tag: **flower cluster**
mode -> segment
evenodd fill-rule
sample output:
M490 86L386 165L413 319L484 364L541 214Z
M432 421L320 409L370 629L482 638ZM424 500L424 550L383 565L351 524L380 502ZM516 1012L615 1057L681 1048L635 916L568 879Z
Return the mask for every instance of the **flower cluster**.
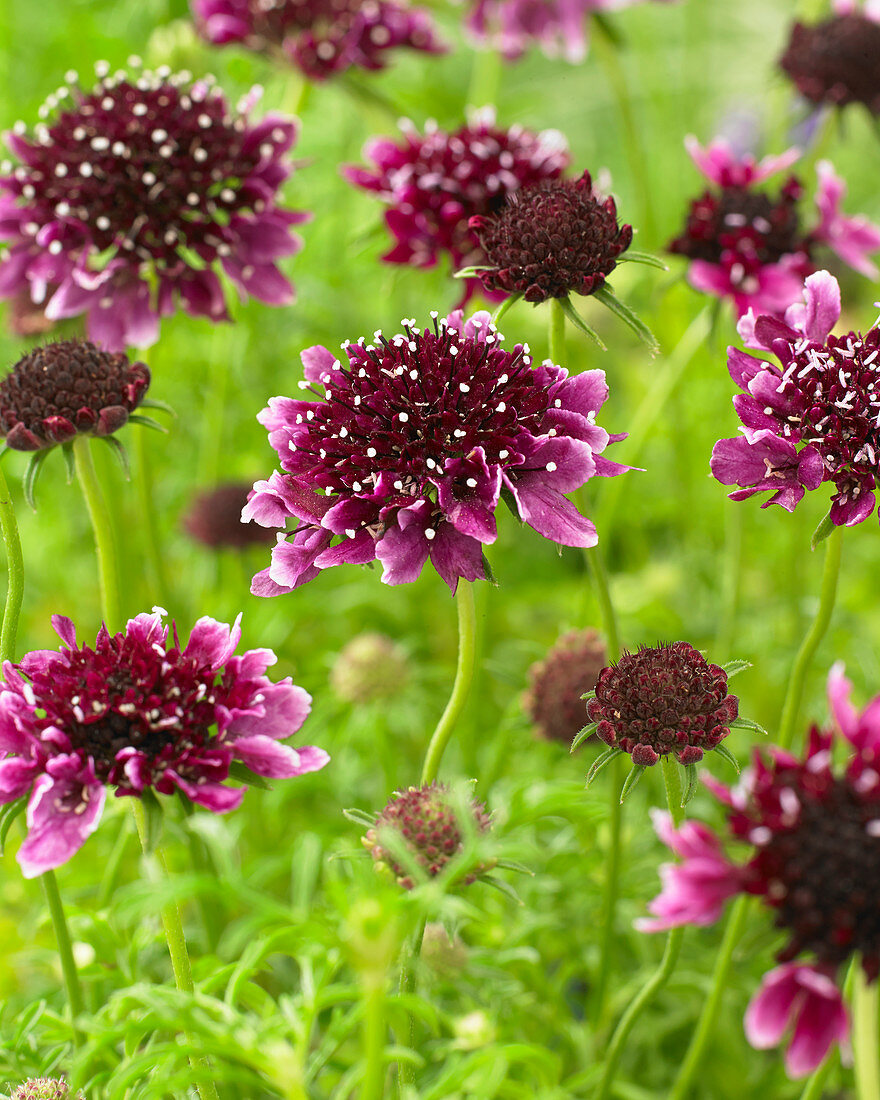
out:
M759 897L775 913L775 923L788 937L777 958L781 965L766 976L746 1015L746 1033L754 1046L764 1048L778 1044L791 1025L793 1034L786 1058L788 1073L796 1077L809 1073L823 1061L833 1043L845 1041L849 1028L839 984L845 963L856 956L869 982L875 981L880 971L880 780L880 700L874 700L860 716L849 700L850 686L837 665L829 678L829 696L835 723L853 751L843 771L833 769L834 734L813 730L803 760L777 749L766 759L756 752L753 767L734 792L710 781L713 791L728 805L731 836L753 849L744 865L729 861L718 838L702 824L690 821L676 831L667 815L655 815L659 834L683 862L662 867L663 891L648 907L655 916L639 923L644 931L658 931L685 924L710 924L720 917L726 898L745 892Z
M711 471L721 484L741 486L729 496L738 501L767 490L772 494L761 507L776 503L791 512L808 491L830 481L835 485L829 517L834 526L851 526L863 521L873 512L875 487L880 466L880 329L876 326L864 334L852 332L839 336L829 335L840 315L840 292L836 280L825 271L808 277L804 289L805 305L791 306L783 320L749 315L740 322L740 332L748 346L771 350L780 362L780 367L731 347L727 367L742 392L733 402L743 424L741 437L720 440L713 449Z
M297 749L277 743L297 732L310 711L310 696L287 678L274 684L263 674L276 657L265 648L234 656L241 634L238 621L231 627L204 616L198 620L184 649L163 623L161 608L130 619L124 632L111 635L102 627L94 647L77 645L73 622L57 615L52 623L63 643L61 650L32 651L17 665L4 663L0 695L0 801L7 804L31 792L27 810L28 835L17 856L26 877L36 876L69 860L98 826L108 787L119 796L140 796L148 789L167 795L178 791L210 811L226 812L239 806L245 789L225 786L234 762L259 775L281 779L320 769L329 759L325 751L308 745Z
M345 365L323 346L303 351L304 383L318 401L276 397L260 415L283 471L258 484L242 515L265 526L281 528L292 518L298 522L290 540L280 533L269 568L254 578L253 593L268 596L291 591L331 566L380 560L385 583L397 584L415 580L428 558L454 592L460 577L472 581L487 576L482 547L496 540L495 510L503 493L525 523L561 545L588 547L598 542L594 526L564 496L595 476L612 476L627 469L600 456L611 438L594 420L608 393L604 372L596 369L574 377L549 361L534 368L527 345L508 351L486 312L465 321L460 311L424 330L404 321L404 332L389 339L377 332L372 343L344 344Z
M560 637L542 661L533 665L529 673L530 685L523 697L523 708L530 719L537 735L544 739L569 745L584 724L585 710L584 695L595 687L597 678L605 666L607 657L605 644L595 630L569 631Z
M396 244L383 258L386 262L421 267L433 266L442 254L450 256L453 269L484 264L485 258L468 223L472 217L492 214L503 208L507 196L520 189L560 178L570 160L565 139L557 130L533 133L517 125L505 130L496 126L494 109L488 108L475 113L466 126L450 133L429 125L422 134L409 121L401 123L402 141L379 138L367 144L364 155L375 167L348 166L343 169L345 177L354 185L377 194L386 207L385 222ZM479 283L468 279L468 297Z
M429 53L442 53L444 48L436 36L432 20L426 12L408 7L405 0L192 0L192 9L200 32L215 45L239 41L254 50L274 52L294 64L310 79L323 80L356 66L370 70L384 68L386 52L393 49L406 48Z
M294 288L277 267L278 260L299 250L299 241L290 228L307 217L276 205L276 192L292 170L285 157L297 136L293 122L275 115L250 124L245 103L242 113L231 111L222 93L205 79L192 83L188 74L172 75L163 69L131 76L100 64L98 81L90 90L79 85L75 72L42 109L43 118L30 135L22 122L6 138L19 163L0 176L0 239L9 245L0 263L0 297L13 297L25 290L51 320L86 315L89 337L109 350L149 346L158 338L159 320L181 304L189 313L216 321L227 319L225 294L216 269L219 265L239 290L273 305L290 303Z
M757 312L779 314L798 299L804 278L816 270L813 258L817 246L826 245L846 263L869 278L878 278L878 269L867 256L880 247L880 228L861 217L846 217L839 208L846 188L827 160L817 166L819 185L815 201L819 218L811 230L802 227L799 203L804 189L796 176L789 176L777 196L755 186L793 164L800 155L796 148L757 163L749 154L738 158L726 142L716 141L703 150L692 136L685 144L697 167L713 186L691 203L683 232L669 244L668 251L690 259L688 277L695 289L720 298L730 298L740 316L753 307Z

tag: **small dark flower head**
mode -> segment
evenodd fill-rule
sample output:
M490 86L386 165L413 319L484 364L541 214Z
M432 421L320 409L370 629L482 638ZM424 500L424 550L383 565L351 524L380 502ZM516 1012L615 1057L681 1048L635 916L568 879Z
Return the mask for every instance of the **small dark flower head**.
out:
M405 685L410 675L410 661L404 649L387 636L373 632L365 632L351 639L339 653L331 671L331 684L339 696L348 702L361 704L394 698Z
M716 748L729 733L729 725L738 717L738 698L728 693L726 672L718 666L711 664L688 643L681 641L652 647L641 647L636 653L624 653L618 661L599 672L594 698L586 703L589 721L597 724L596 735L610 747L630 754L634 765L651 767L663 756L673 753L682 765L693 765L702 759L704 752Z
M36 1079L29 1079L15 1089L12 1094L10 1100L70 1100L71 1095L68 1084L62 1079L52 1078L40 1078Z
M586 712L583 695L594 688L599 674L606 664L607 656L606 647L595 630L570 631L558 639L543 661L534 664L530 670L530 685L523 697L523 706L538 735L547 740L570 744L585 722Z
M25 451L38 451L68 442L79 434L108 436L122 428L142 401L150 383L150 371L143 362L131 363L125 354L106 352L85 340L65 340L38 347L24 356L0 383L0 430L9 449Z
M618 226L616 206L613 198L601 199L594 190L590 174L586 171L579 180L560 180L516 191L508 198L507 205L495 215L473 217L469 220L492 269L480 274L485 290L522 294L527 302L540 303L551 297L563 298L572 293L588 295L599 289L616 266L618 257L632 244L633 231L630 225Z
M378 817L363 839L363 843L375 860L394 875L398 884L407 889L413 889L415 882L408 869L399 862L394 851L395 846L383 838L391 831L428 878L441 873L449 862L461 852L464 839L456 805L446 785L434 782L427 786L398 791ZM470 806L475 832L485 832L491 827L491 820L482 803L473 800ZM467 884L489 867L480 867L464 880Z
M793 25L789 41L779 61L780 66L805 98L816 104L829 104L840 107L853 103L864 104L875 116L880 113L880 9L870 0L860 12L852 0L836 0L837 14L818 24L808 26L798 21Z
M211 548L229 547L239 549L255 544L264 545L274 543L274 534L256 525L242 523L241 512L249 497L252 487L250 483L234 482L221 485L196 495L183 518L183 525L188 534L195 540Z

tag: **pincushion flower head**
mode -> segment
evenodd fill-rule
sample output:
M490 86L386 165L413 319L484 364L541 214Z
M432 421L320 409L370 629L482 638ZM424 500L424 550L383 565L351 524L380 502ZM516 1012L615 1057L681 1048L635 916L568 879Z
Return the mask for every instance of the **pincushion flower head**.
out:
M402 333L388 339L378 331L371 342L345 343L342 361L322 346L302 352L305 380L299 384L318 400L275 397L259 415L283 470L256 484L242 517L276 529L296 521L290 537L280 532L269 568L255 577L251 591L264 597L290 591L335 565L381 562L385 584L415 581L428 558L454 593L460 578L470 581L487 577L483 547L496 541L495 511L503 495L522 520L544 536L562 545L589 547L598 542L595 527L565 496L595 476L611 476L628 469L601 456L611 437L594 420L608 393L604 372L595 369L575 377L548 361L533 368L527 344L508 350L488 314L482 311L466 321L459 311L423 330L404 320Z
M880 466L880 328L834 336L830 334L841 313L839 284L827 271L808 276L804 286L805 305L790 306L783 321L770 317L748 315L740 321L739 331L748 346L771 351L779 361L778 365L730 347L728 369L743 392L733 400L743 425L741 437L717 441L711 457L711 472L721 484L741 486L729 496L738 501L766 491L771 494L761 507L777 504L792 512L806 492L828 482L833 484L828 524L852 526L865 520L874 510L874 491Z
M880 228L863 217L846 217L839 209L846 187L827 160L817 165L818 185L815 201L819 220L809 229L802 222L802 183L791 174L776 195L759 187L768 177L791 166L801 156L797 149L757 162L751 155L737 156L726 142L717 140L704 149L690 136L685 144L697 168L713 185L691 203L683 232L668 245L669 252L689 258L688 279L696 289L719 298L730 298L739 316L752 308L759 313L780 314L800 297L804 278L818 269L813 257L821 246L832 249L848 266L876 281L879 271L868 255L880 248Z
M163 622L164 612L158 608L130 619L124 631L111 636L103 626L94 647L78 645L71 620L55 615L53 625L64 645L58 650L32 651L18 664L4 663L0 694L0 800L6 804L29 794L27 813L28 834L17 856L26 877L33 877L68 861L98 826L108 788L118 796L140 797L150 790L167 796L178 791L203 808L222 813L238 807L246 790L225 785L236 769L272 778L292 777L323 768L329 758L323 750L310 746L295 748L278 742L298 731L310 711L310 696L288 678L273 684L264 673L276 658L270 650L258 649L234 656L241 635L238 618L231 627L204 616L196 622L185 648Z
M606 646L595 630L575 630L562 635L549 651L543 660L533 665L529 672L529 689L524 693L522 705L537 735L544 739L569 745L583 726L586 712L583 696L595 687L597 678L606 664L607 657Z
M712 781L711 788L729 808L728 826L734 840L752 849L743 863L729 860L719 839L703 824L689 821L676 831L666 813L654 816L658 833L682 862L662 867L663 891L648 907L654 916L638 923L643 931L659 931L686 924L707 925L720 918L726 900L740 892L757 896L774 912L775 924L786 936L777 958L780 965L766 975L745 1016L746 1034L752 1045L762 1049L776 1045L791 1031L785 1064L791 1077L801 1077L819 1066L834 1043L845 1041L849 1029L841 988L846 964L855 957L869 982L876 981L880 967L880 813L880 698L873 701L860 715L849 701L850 686L837 665L828 679L832 715L850 755L844 768L834 769L832 757L840 741L835 735L813 729L803 760L781 750L772 750L768 758L758 753L740 785L733 792Z
M342 172L353 185L377 194L386 207L385 222L396 243L383 258L386 262L421 267L434 266L443 254L450 256L453 269L482 265L486 260L468 223L471 217L499 212L509 194L521 188L560 178L570 160L565 139L558 131L530 132L517 125L504 130L496 125L494 109L487 108L473 114L466 126L449 133L429 124L421 134L408 120L401 123L402 140L382 138L371 141L364 152L372 167L348 166ZM479 284L474 278L467 281L467 298Z
M834 15L816 25L807 25L797 20L792 27L789 40L778 63L803 97L815 104L827 104L839 107L852 103L861 103L874 115L880 114L880 70L876 61L880 53L880 2L868 0L861 4L855 0L833 0Z
M277 191L292 171L286 156L296 138L294 121L270 114L257 123L248 120L248 102L235 112L208 79L192 82L187 74L142 71L130 76L99 64L97 83L90 89L78 85L75 73L41 110L43 120L30 132L18 122L6 139L18 162L0 175L0 241L7 244L0 266L0 297L12 297L25 289L51 320L85 316L88 337L109 350L150 346L158 337L160 319L181 306L189 313L219 322L229 317L218 269L240 290L274 306L292 302L293 288L276 264L301 246L290 227L307 217L277 204Z
M266 51L294 64L311 80L323 80L354 67L375 70L385 67L388 51L401 48L436 54L446 50L438 38L431 18L427 12L409 6L405 0L190 0L199 31L210 41L219 45L236 42L258 51Z

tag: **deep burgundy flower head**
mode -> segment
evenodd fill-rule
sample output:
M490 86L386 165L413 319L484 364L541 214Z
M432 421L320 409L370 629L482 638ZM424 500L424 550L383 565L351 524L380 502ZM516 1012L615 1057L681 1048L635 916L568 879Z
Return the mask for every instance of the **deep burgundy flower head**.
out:
M595 193L589 171L577 180L559 180L515 191L508 197L506 206L495 215L471 217L470 223L492 268L480 275L486 290L522 294L527 301L537 303L552 297L561 298L573 293L588 295L601 286L616 266L617 258L631 245L633 234L631 225L618 226L616 206L612 198L602 199Z
M90 90L78 85L75 73L41 111L43 118L30 135L20 122L6 138L19 163L0 175L0 239L9 246L0 264L0 297L12 297L26 288L35 303L43 303L50 320L85 315L89 337L110 350L149 346L158 338L159 320L180 305L191 314L217 321L228 319L223 287L216 271L219 266L240 291L276 305L292 302L293 288L275 264L301 246L290 227L307 217L276 205L277 190L292 171L286 157L297 135L293 121L275 115L251 124L246 115L256 96L232 112L221 92L206 79L193 83L187 74L171 75L166 69L129 76L98 65L99 81Z
M124 353L106 352L85 340L65 340L38 347L24 356L0 383L0 431L7 446L15 450L35 451L66 443L79 434L110 435L125 425L130 415L140 404L150 384L150 369L142 362L131 363Z
M798 21L792 27L789 41L779 61L780 66L805 98L817 104L826 103L841 107L851 103L862 103L874 114L880 114L880 70L877 60L880 55L880 5L874 0L867 0L861 11L855 0L836 0L836 15L815 25L806 25Z
M433 877L441 873L448 863L462 851L464 837L459 808L446 785L435 782L430 785L399 790L377 817L375 824L363 838L363 843L375 860L392 873L399 885L410 890L416 885L409 869L401 863L387 837L387 833L393 830L408 852L427 877ZM472 815L473 832L485 832L491 827L491 820L482 803L474 799L465 810ZM463 880L469 884L489 866L480 866Z
M876 325L866 333L852 332L839 336L829 335L840 314L840 291L836 280L825 271L809 276L804 287L805 305L791 307L782 321L766 316L747 315L740 323L740 333L747 345L771 351L781 361L779 366L729 347L728 370L744 392L733 400L743 425L743 436L716 442L711 459L712 474L723 484L742 486L729 495L737 501L768 490L772 494L762 507L775 503L792 512L807 490L817 489L824 481L834 483L830 513L832 524L850 526L864 521L874 510L874 491L880 466L880 329Z
M375 632L364 632L351 639L338 654L331 671L331 684L340 697L349 703L360 704L390 700L398 696L409 680L411 671L411 663L406 651L389 637Z
M527 345L506 350L487 312L478 313L466 322L459 311L421 331L412 320L403 322L404 332L389 339L377 332L372 343L343 344L345 364L323 347L308 348L302 355L306 379L298 385L312 392L317 402L276 396L259 415L284 470L257 484L242 516L269 527L283 528L291 517L299 522L288 541L281 533L268 569L254 578L253 593L268 596L290 591L334 565L381 561L384 583L396 584L415 580L428 558L454 592L458 581L486 578L483 545L496 541L495 511L503 492L524 522L561 545L592 546L598 541L594 526L564 496L595 475L611 477L627 469L600 456L611 437L594 420L608 393L604 372L596 369L574 377L548 361L534 369Z
M429 53L443 53L445 48L436 35L433 21L426 11L409 7L405 0L190 0L199 31L214 44L241 42L251 49L276 53L298 66L309 79L322 80L355 66L371 70L383 69L389 49L406 48Z
M450 255L453 270L485 263L485 258L468 223L472 217L501 211L508 195L521 188L560 178L570 159L565 139L557 130L534 133L516 125L506 130L496 126L494 109L488 108L475 113L467 125L451 134L429 125L422 135L408 120L401 123L402 141L379 138L369 142L363 154L375 167L348 166L342 170L351 184L376 193L388 208L384 220L396 243L383 258L386 262L424 267L433 266L442 254ZM467 297L480 284L473 278L467 281Z
M737 156L726 142L717 140L704 149L690 136L685 144L695 164L712 185L690 204L683 232L669 243L667 251L690 259L689 280L699 291L731 300L740 316L752 308L761 313L780 314L799 298L804 278L816 270L815 253L821 245L832 249L846 264L873 279L879 275L868 254L880 248L880 228L861 217L848 217L839 210L846 186L826 160L817 165L819 186L815 199L819 222L806 228L802 201L803 185L797 176L791 174L776 194L759 187L768 177L790 166L801 156L797 149L757 162L749 155Z
M124 631L111 636L103 626L94 647L77 645L74 626L68 618L53 616L53 625L64 644L59 651L32 651L17 665L5 662L0 690L0 752L0 803L10 802L30 792L27 814L29 833L17 856L26 877L34 877L69 860L98 826L108 787L118 796L139 796L148 788L165 795L179 791L198 804L217 813L238 807L245 789L225 786L235 760L257 775L282 779L322 768L329 758L323 750L310 746L296 749L278 742L299 730L310 709L311 697L288 678L273 684L264 674L276 658L270 650L260 649L234 656L240 637L239 618L232 627L204 616L196 622L185 648L162 622L162 609L130 619Z
M183 518L184 529L195 540L211 548L227 547L241 549L254 544L264 545L274 541L274 535L259 526L242 522L241 513L252 490L251 482L229 482L198 494L192 500Z
M68 1084L63 1079L53 1078L40 1078L36 1079L29 1079L15 1089L12 1094L10 1100L70 1100L71 1095Z
M716 748L729 733L729 725L738 717L738 698L727 691L727 675L721 667L710 663L688 643L681 641L652 647L641 647L636 653L624 653L620 660L599 672L594 697L586 703L589 721L597 723L596 735L610 747L631 754L634 765L645 766L655 765L660 757L672 753L685 766L694 764L703 758L704 752Z
M583 695L595 687L597 678L606 664L607 654L605 644L595 630L575 630L562 635L541 662L534 664L530 670L530 685L523 697L523 708L531 720L537 734L544 739L569 744L586 722L586 711Z

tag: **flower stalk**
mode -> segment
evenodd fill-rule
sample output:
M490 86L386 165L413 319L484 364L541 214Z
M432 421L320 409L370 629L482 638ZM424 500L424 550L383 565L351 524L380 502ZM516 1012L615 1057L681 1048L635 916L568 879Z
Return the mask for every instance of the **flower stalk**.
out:
M55 874L50 869L40 877L56 939L66 993L72 1017L73 1040L75 1047L82 1043L82 1035L75 1021L83 1013L83 998L72 947L71 939Z
M93 531L97 553L102 617L109 631L116 630L121 624L121 609L118 558L109 510L99 482L87 436L78 435L72 443L76 472L86 503Z
M862 967L856 966L854 974L853 997L853 1045L856 1094L859 1100L871 1100L880 1095L880 1012L878 1008L878 980L868 983Z
M0 630L0 663L13 659L24 586L24 571L21 544L15 512L10 491L1 467L0 468L0 524L7 562L7 590L2 623Z

